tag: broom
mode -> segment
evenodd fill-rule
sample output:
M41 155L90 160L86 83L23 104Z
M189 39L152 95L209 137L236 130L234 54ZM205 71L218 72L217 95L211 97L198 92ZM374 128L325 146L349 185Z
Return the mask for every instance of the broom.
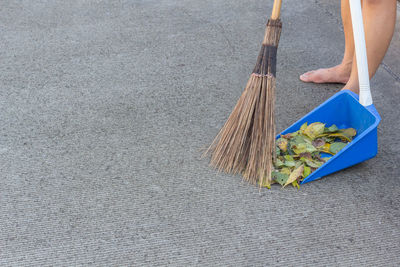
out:
M271 183L271 173L275 156L275 129L274 110L276 77L276 56L282 25L280 18L281 0L274 0L274 4L271 18L268 20L262 45L255 67L240 98L226 122L208 149L205 153L211 155L211 159L210 164L220 170L229 173L241 173L245 179L251 183L269 186Z

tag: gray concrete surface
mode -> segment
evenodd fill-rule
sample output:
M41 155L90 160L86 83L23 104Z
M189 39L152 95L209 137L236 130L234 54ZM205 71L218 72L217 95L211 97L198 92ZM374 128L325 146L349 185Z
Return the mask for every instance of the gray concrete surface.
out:
M255 61L272 1L206 0L136 0L107 1L87 0L55 1L2 0L0 7L0 266L157 266L398 266L400 245L400 145L399 140L400 64L398 43L391 47L392 57L387 58L372 81L373 97L383 119L379 129L379 153L376 158L304 186L298 191L292 188L261 191L241 181L240 177L218 173L208 167L208 160L201 159L199 151L209 143L222 125L242 91ZM340 85L316 85L300 83L297 76L306 70L338 63L343 49L343 39L339 15L339 1L320 0L310 1L286 0L284 4L282 17L284 25L279 51L278 72L277 117L278 130L282 130L340 89Z

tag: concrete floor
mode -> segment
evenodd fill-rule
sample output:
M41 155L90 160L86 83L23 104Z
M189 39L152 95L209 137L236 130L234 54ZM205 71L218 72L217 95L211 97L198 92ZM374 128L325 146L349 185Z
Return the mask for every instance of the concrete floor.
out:
M379 153L376 158L303 186L298 192L295 188L262 190L242 182L240 177L219 173L209 168L207 160L200 158L200 150L208 145L224 122L244 88L258 53L266 19L271 10L272 1L208 0L130 0L108 1L92 0L14 1L2 0L0 7L0 266L194 266L400 266L400 145L399 140L400 64L399 27L388 55L372 81L373 99L383 119L379 127ZM283 30L278 54L277 127L281 131L339 90L341 85L317 85L300 83L298 75L308 70L340 63L344 44L339 14L339 1L320 0L310 1L286 0L282 9Z

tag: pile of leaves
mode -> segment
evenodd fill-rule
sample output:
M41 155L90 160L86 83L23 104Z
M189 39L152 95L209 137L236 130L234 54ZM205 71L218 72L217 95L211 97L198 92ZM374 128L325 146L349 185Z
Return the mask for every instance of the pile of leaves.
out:
M308 126L306 121L299 130L293 133L289 133L281 136L276 142L276 159L274 163L274 170L272 173L273 183L278 183L284 187L290 184L298 188L301 181L326 162L348 144L356 134L356 130L352 128L340 129L335 125L325 128L325 124L318 122L312 123ZM326 154L332 155L327 157Z

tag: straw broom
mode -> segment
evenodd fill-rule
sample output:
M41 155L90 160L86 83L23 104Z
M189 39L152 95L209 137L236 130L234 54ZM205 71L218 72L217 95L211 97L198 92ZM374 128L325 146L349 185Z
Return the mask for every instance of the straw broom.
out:
M271 182L271 172L273 167L272 163L275 157L275 129L274 110L276 77L276 56L282 25L280 18L281 0L275 0L271 17L268 21L262 46L254 69L241 96L228 119L208 149L205 154L211 154L211 159L210 164L220 170L229 173L241 173L245 179L251 183L270 186Z

